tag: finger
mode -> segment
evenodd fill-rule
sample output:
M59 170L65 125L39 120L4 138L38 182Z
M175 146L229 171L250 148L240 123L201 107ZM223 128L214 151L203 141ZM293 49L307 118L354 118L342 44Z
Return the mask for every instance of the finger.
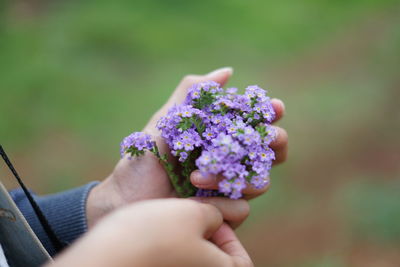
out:
M218 184L219 180L217 176L218 175L210 174L204 175L198 170L194 170L190 175L190 179L192 184L197 187L199 188L206 189L218 189Z
M224 219L233 228L237 228L248 216L250 211L250 207L247 201L242 199L237 200L233 200L228 198L222 197L195 197L191 199L193 199L200 202L209 204L213 205L221 212Z
M223 224L218 230L212 237L211 240L214 244L231 257L233 262L234 262L233 266L249 267L254 265L253 264L248 254L240 242L232 229L227 224Z
M191 173L190 177L192 184L198 188L205 189L209 189L218 190L219 188L219 182L225 178L221 175L215 175L211 174L209 175L203 176L199 170L196 170ZM249 200L259 196L263 194L269 190L270 184L270 178L266 176L265 181L266 179L265 184L267 184L263 187L258 189L248 183L247 186L242 192L244 196L244 199Z
M191 202L197 204L193 206L188 206L189 209L182 210L187 218L187 221L192 221L196 223L196 227L200 234L206 238L210 238L221 225L223 222L223 217L220 211L214 206L210 204L202 203L191 201Z
M275 159L273 163L275 165L285 161L287 157L288 147L288 135L285 129L282 128L277 126L274 126L276 130L276 137L274 141L270 144L271 149L273 149L275 153Z
M197 83L209 81L213 81L219 83L221 87L225 84L233 73L233 69L230 67L225 67L213 71L207 74L203 75L188 75L183 78L178 86L175 90L166 104L167 108L175 104L179 104L183 102L186 97L188 88Z
M221 68L204 75L188 75L183 78L180 83L175 90L168 100L159 111L157 111L146 126L145 131L151 134L156 134L157 132L155 126L157 122L161 117L166 115L169 108L176 104L181 104L184 100L187 94L188 89L194 84L202 82L210 81L214 81L218 83L222 86L225 84L233 73L233 69L230 67L224 67L226 68Z
M275 155L276 159L273 161L273 165L276 165L286 161L286 160L288 156L288 147L286 144L284 147L280 148L280 149L275 151Z
M277 122L279 120L284 116L285 112L285 106L282 100L275 98L273 99L271 99L271 103L274 109L275 113L275 117L273 121L273 122Z
M285 129L282 128L278 126L273 126L275 130L275 139L270 143L269 147L273 149L274 151L277 149L279 149L287 145L288 141L288 135Z

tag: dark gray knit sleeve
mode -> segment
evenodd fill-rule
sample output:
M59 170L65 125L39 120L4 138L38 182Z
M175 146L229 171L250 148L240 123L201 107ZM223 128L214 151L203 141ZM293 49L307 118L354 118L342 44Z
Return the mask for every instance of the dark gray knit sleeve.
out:
M43 196L32 195L44 214L55 233L62 243L69 244L85 233L87 229L86 210L86 203L88 195L91 189L99 183L97 182L92 182L83 186L59 193ZM59 251L56 251L42 226L33 210L31 205L21 189L17 189L10 192L10 194L35 233L51 256L55 255Z

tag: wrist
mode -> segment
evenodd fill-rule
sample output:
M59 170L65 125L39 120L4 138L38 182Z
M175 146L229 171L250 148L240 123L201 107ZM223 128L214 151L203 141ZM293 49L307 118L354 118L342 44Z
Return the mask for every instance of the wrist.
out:
M118 195L112 188L110 178L107 178L92 189L89 194L87 200L86 206L86 210L87 224L89 230L103 217L108 214L115 209L119 205L115 202Z

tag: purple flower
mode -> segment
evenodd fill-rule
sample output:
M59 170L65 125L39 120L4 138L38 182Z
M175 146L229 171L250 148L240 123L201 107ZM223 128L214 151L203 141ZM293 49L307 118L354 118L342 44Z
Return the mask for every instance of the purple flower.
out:
M227 94L236 94L238 89L236 88L227 88L226 91Z
M265 97L266 92L265 90L261 88L256 85L250 85L252 86L248 86L245 91L245 95L250 98L256 97L260 99L264 99L262 98Z
M264 140L268 146L270 143L271 142L275 140L277 135L277 129L270 125L269 124L266 128L266 135Z
M211 115L211 122L217 125L221 123L223 120L224 118L225 117L219 114L215 115Z
M184 152L180 152L179 155L179 161L182 162L186 160L188 156L188 153L187 153L183 151Z
M231 136L224 133L220 133L213 141L212 139L212 143L215 145L230 145L232 142L232 138Z
M218 191L214 190L202 189L198 189L196 193L196 197L211 197L218 196Z
M267 162L270 161L275 158L275 157L274 153L272 149L267 149L269 150L261 150L258 154L259 160L263 162Z
M250 183L257 189L259 189L263 188L269 184L269 179L266 177L257 176L253 176L251 179Z
M264 162L255 161L252 166L252 169L258 174L260 174L264 172L265 170L266 164L262 163Z
M238 191L240 191L245 188L246 188L246 182L244 178L239 178L235 179L232 185L232 188Z
M225 179L221 181L220 181L218 185L219 187L219 192L224 194L227 195L232 191L232 184Z
M186 143L185 141L184 148L186 151L192 151L194 148L193 143L191 141L187 141Z
M232 191L230 195L230 198L233 199L238 199L242 197L242 195L241 191L235 189L233 190Z
M200 98L201 90L201 86L200 88L199 84L194 84L193 86L188 89L188 99L191 100Z
M142 132L135 132L124 138L120 145L121 149L121 157L123 157L125 153L131 149L133 149L132 153L133 152L138 151L144 151L145 149L149 150L153 148L155 143L151 140L151 136Z
M201 166L205 166L212 162L212 156L210 152L204 151L200 157L196 160L196 165Z
M254 150L250 150L248 153L248 156L250 160L252 160L256 159L257 155L256 147Z
M208 81L206 82L200 83L199 86L205 91L212 91L210 90L214 89L213 93L215 93L221 90L219 86L220 86L220 84L216 82L212 81Z
M207 140L211 140L215 138L216 137L216 133L213 128L205 128L207 129L203 132L202 136Z

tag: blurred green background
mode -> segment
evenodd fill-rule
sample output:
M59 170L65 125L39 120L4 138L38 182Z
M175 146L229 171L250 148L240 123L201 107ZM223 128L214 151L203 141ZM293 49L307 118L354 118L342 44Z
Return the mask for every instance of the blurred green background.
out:
M141 129L152 114L164 102L183 76L190 73L206 73L219 67L232 66L236 71L228 85L242 88L251 83L269 89L271 96L284 99L288 113L279 125L286 128L290 136L290 158L284 165L274 168L272 175L272 188L266 195L252 202L252 215L238 232L257 266L400 266L400 5L398 1L339 0L273 1L214 0L192 1L79 1L15 0L0 2L0 141L31 188L40 193L50 193L76 186L90 180L100 180L108 175L119 158L119 141L128 134ZM15 186L7 169L1 164L1 180L10 188Z

